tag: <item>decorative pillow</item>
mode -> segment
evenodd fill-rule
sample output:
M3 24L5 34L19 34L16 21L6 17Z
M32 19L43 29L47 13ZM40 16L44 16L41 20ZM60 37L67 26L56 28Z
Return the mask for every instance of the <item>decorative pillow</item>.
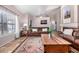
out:
M63 33L67 35L71 35L72 37L73 29L65 29Z
M37 32L37 29L32 29L32 32Z
M48 31L47 28L42 29L43 32L47 32Z

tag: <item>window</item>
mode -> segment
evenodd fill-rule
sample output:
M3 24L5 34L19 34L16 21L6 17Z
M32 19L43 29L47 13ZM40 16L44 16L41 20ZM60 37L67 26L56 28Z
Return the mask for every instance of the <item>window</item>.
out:
M2 11L0 10L1 11L0 16L0 33L1 35L6 33L10 33L15 32L15 19L16 19L13 14L7 13L9 12Z
M9 33L14 32L15 32L15 23L12 22L14 21L10 19L10 21L9 19L7 25L8 23L8 31Z
M1 14L0 16L0 24L1 22Z
M0 14L0 35L2 32L2 23L1 16L1 12Z
M0 35L1 33L1 23L0 25Z
M2 14L2 23L3 33L7 33L8 32L7 23L7 15L6 14Z

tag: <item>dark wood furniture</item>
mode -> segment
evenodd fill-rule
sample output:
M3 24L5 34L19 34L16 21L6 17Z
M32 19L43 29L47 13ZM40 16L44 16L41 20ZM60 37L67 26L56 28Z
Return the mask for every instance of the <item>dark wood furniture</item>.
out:
M41 34L41 38L43 42L44 46L44 52L49 53L64 53L65 51L65 53L70 51L70 46L72 44L67 41L58 36L54 35L53 35L51 39L50 37L49 39L48 34Z
M23 31L23 29L20 33L20 37L27 36L27 31Z

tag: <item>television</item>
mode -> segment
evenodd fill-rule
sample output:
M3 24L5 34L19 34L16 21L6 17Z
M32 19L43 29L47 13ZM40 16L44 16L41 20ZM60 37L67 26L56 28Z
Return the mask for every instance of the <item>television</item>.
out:
M41 24L47 24L47 20L41 20Z

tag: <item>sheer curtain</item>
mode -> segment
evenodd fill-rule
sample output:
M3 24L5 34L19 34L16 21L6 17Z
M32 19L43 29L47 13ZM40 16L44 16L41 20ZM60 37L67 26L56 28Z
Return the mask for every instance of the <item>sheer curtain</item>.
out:
M14 16L16 17L16 28L15 31L16 37L17 39L20 35L19 23L18 16Z

